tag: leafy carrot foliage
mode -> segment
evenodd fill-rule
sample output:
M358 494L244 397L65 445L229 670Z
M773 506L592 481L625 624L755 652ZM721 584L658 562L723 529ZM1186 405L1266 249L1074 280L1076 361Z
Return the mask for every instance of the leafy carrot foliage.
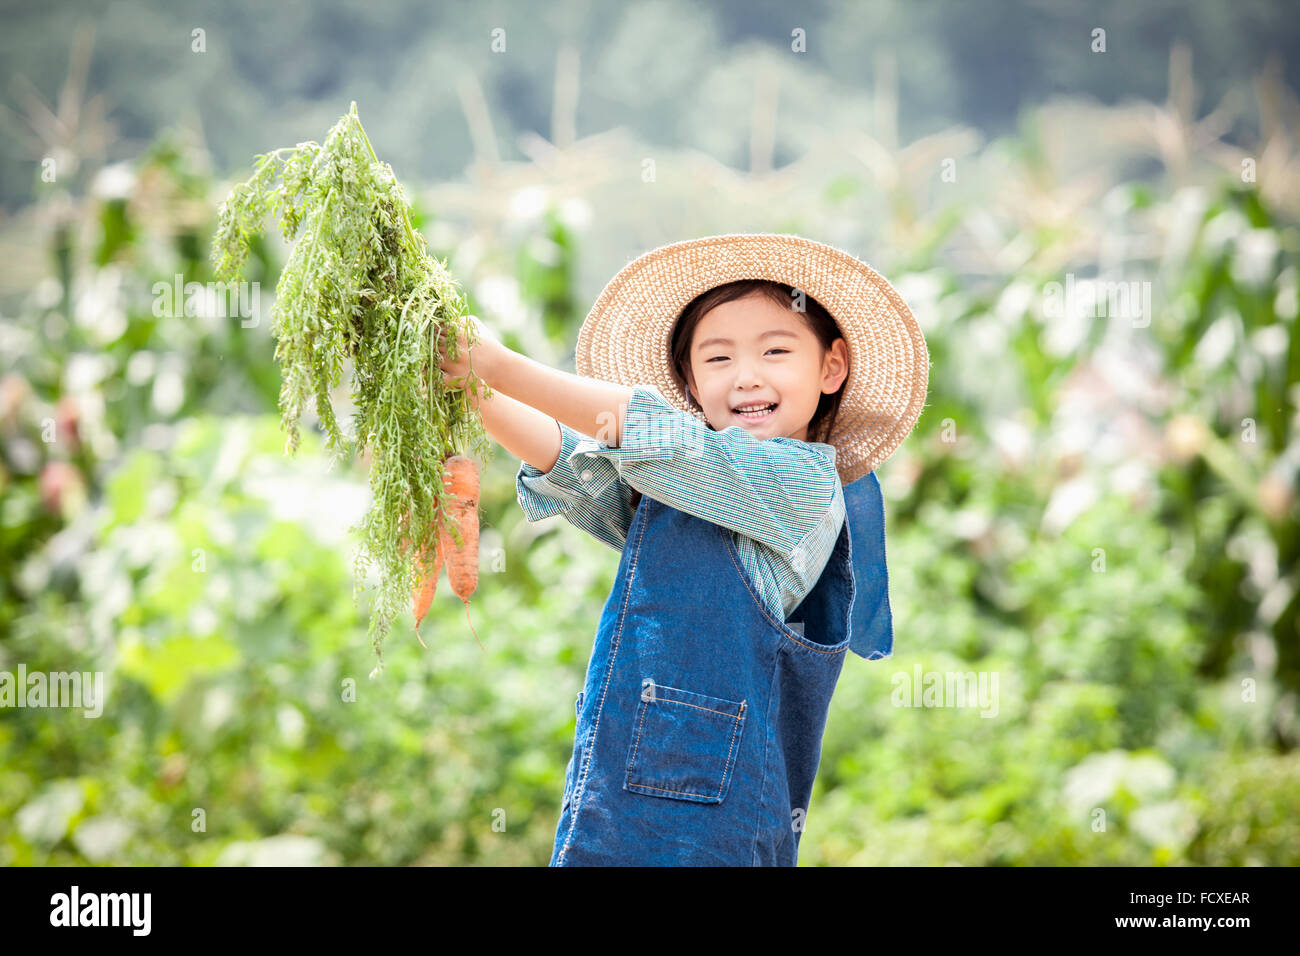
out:
M389 164L379 162L353 104L321 144L306 142L257 156L252 177L235 186L220 208L211 256L218 279L240 282L251 241L262 232L267 217L277 218L283 237L294 244L278 281L271 317L282 374L280 403L287 455L299 448L299 418L312 398L333 465L368 445L372 455L369 478L372 500L360 526L361 540L354 563L354 600L368 568L377 564L380 581L368 634L383 670L381 645L395 615L409 607L419 571L414 556L434 550L448 514L448 495L443 482L443 460L454 454L490 454L491 443L463 388L448 386L438 363L438 341L443 330L453 359L459 334L476 341L465 297L443 262L429 256L422 236L411 226L408 201ZM343 433L330 397L349 367L355 413L351 435ZM487 393L486 384L470 373L468 390Z

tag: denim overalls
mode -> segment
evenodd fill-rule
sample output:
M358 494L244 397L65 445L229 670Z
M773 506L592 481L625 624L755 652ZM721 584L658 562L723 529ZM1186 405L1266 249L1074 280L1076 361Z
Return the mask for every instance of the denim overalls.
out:
M864 568L873 604L851 646L869 660L889 654L892 636L884 574L883 527L878 483L873 472L845 487L846 521L818 583L784 623L774 618L747 580L728 530L644 496L630 525L614 588L603 608L582 692L578 693L576 733L550 865L647 865L795 866L831 698L849 646L856 592L854 550L860 542L874 566Z

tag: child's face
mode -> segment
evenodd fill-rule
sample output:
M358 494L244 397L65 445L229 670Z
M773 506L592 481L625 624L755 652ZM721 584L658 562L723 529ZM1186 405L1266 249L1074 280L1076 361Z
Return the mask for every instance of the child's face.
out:
M790 437L807 442L808 425L823 393L834 394L848 374L847 345L838 337L823 357L820 341L806 325L802 314L758 294L720 304L705 314L696 327L691 347L688 381L710 424L719 431L736 424L757 438ZM776 408L760 418L739 414L735 408L756 403L776 403Z

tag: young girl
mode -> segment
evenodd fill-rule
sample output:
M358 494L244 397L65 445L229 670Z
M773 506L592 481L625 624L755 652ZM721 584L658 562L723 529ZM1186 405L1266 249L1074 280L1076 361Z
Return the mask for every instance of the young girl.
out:
M796 236L742 233L666 245L628 264L605 288L578 334L576 376L544 366L487 338L442 364L453 380L471 367L497 394L475 401L489 434L523 461L517 477L518 500L530 522L558 514L622 553L616 583L603 609L582 690L551 865L796 865L832 693L848 649L871 660L892 650L883 536L883 509L874 470L907 436L924 406L929 357L919 326L897 293L871 268L840 250Z

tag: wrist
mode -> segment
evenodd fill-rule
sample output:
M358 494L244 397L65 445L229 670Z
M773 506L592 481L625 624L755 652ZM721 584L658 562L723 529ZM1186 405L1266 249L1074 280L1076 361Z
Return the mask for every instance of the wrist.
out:
M484 339L474 348L474 373L490 387L498 390L502 382L509 379L507 371L510 359L516 354L496 339Z

